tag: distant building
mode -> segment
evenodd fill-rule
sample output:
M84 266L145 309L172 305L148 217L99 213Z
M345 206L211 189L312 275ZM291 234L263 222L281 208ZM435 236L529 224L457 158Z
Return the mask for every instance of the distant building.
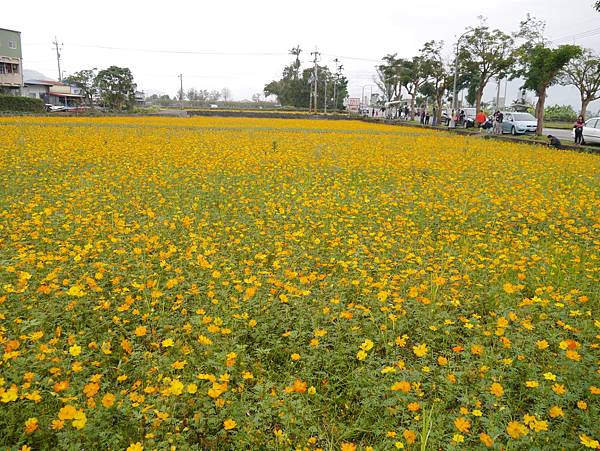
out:
M23 96L42 99L46 105L70 107L78 106L82 102L82 97L79 93L79 90L61 82L50 80L25 80L23 90Z
M20 32L12 30L0 28L0 93L16 95L20 95L23 85L23 79L22 56L21 37Z
M138 106L145 106L147 105L146 98L144 91L135 91L135 96L134 94L135 100L135 104Z

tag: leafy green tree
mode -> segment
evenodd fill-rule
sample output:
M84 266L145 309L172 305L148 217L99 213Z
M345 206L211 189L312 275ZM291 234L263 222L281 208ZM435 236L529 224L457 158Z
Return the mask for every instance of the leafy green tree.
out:
M497 29L490 29L482 17L480 26L467 28L467 31L459 48L459 57L461 73L469 73L469 92L473 98L476 110L481 111L481 101L484 89L492 78L502 78L509 72L514 63L514 41L512 37Z
M292 63L284 68L281 79L272 81L266 85L263 89L265 96L275 95L280 103L285 106L291 106L299 108L305 108L309 105L311 93L311 85L310 81L313 73L313 68L307 68L300 72L299 60L298 57L300 49L295 47L290 53L297 57ZM342 109L344 100L347 96L347 87L348 81L345 76L333 74L327 66L317 66L317 76L318 80L317 87L318 103L322 106L326 98L328 108L334 107L333 92L334 94L333 85L337 83L337 90L336 109ZM327 94L325 97L325 84L327 84Z
M122 110L124 107L131 108L135 101L135 91L137 86L134 82L133 76L129 68L123 68L115 66L112 66L99 72L95 79L95 84L99 90L100 96L105 106L118 111Z
M534 91L538 99L536 106L535 114L538 121L536 134L541 135L543 131L543 126L547 91L549 87L559 82L559 75L571 60L582 55L584 49L575 45L562 45L555 48L550 47L548 41L544 38L545 23L527 15L526 19L521 22L520 30L514 35L523 42L517 50L517 66L512 76L524 78L523 88Z
M569 122L576 120L577 114L571 105L553 105L545 108L545 118L551 121Z
M400 83L408 93L411 99L410 107L411 119L415 118L416 97L422 87L429 79L428 64L422 54L409 59L401 59L399 62L399 75Z
M210 90L212 91L208 92L206 99L209 103L214 103L220 100L221 98L222 93L220 91L216 90Z
M383 64L376 66L377 77L375 83L383 94L385 101L395 101L400 99L401 95L400 65L401 61L397 56L397 54L388 54L381 59L385 62Z
M427 81L420 87L420 93L428 97L432 98L436 107L436 123L440 123L443 98L452 85L453 81L453 75L448 66L443 60L442 55L443 41L433 41L426 42L420 52L423 58L425 66L424 70L428 77Z
M565 67L560 78L561 85L573 85L579 90L581 103L580 114L585 117L589 103L600 98L600 58L589 50L582 52L581 56L572 59Z
M95 69L83 70L74 73L63 79L64 83L75 86L80 90L82 96L87 104L91 107L93 106L94 99L98 92L98 89L95 82L96 76Z

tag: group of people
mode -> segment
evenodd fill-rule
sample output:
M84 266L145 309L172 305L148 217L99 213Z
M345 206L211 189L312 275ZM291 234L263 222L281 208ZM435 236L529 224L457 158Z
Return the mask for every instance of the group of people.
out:
M431 125L435 126L437 121L437 110L434 106L432 114L430 114L429 110L425 109L426 108L421 109L420 114L419 112L420 122L423 125Z
M466 115L465 111L462 109L456 111L452 110L451 117L454 122L455 126L461 127L465 125ZM451 121L449 121L447 125L451 126Z

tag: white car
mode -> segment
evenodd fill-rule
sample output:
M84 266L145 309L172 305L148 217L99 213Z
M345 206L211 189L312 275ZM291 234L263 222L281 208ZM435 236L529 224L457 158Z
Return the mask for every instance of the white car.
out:
M586 143L600 143L600 117L595 117L587 120L584 125L583 130L583 141ZM575 132L573 128L572 135L574 138Z

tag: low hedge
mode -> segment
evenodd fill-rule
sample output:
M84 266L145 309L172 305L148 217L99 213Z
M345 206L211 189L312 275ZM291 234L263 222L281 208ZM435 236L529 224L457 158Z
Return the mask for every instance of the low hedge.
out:
M31 98L27 97L9 96L0 95L0 111L5 112L23 112L40 113L45 111L44 106L44 102L40 99Z

